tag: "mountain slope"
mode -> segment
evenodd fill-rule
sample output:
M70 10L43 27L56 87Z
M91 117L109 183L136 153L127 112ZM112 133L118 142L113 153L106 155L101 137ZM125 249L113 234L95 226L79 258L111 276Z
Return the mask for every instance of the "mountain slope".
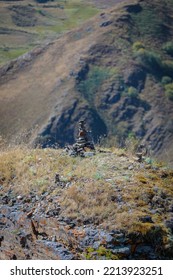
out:
M168 162L172 162L173 156L173 118L172 86L173 70L173 61L171 52L173 31L172 24L173 9L171 0L160 1L156 0L152 2L145 0L143 1L129 1L101 13L77 29L69 32L58 39L4 66L1 71L0 101L2 105L0 112L0 124L2 136L9 140L20 138L22 134L29 140L44 146L57 144L62 146L68 143L73 143L76 123L80 118L85 118L91 130L95 141L102 135L108 134L107 143L123 145L126 139L132 136L137 137L146 144L150 154Z

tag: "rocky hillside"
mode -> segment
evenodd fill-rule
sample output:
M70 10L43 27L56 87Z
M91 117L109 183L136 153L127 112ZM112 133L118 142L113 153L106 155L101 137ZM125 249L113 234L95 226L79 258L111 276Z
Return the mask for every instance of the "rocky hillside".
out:
M128 150L96 148L95 154L86 152L84 157L70 157L64 150L46 149L37 149L31 150L26 147L17 147L1 151L0 158L0 259L83 259L173 259L173 171L164 166L157 163L148 158L144 158L142 162L138 162L137 158Z
M1 134L8 142L25 140L45 147L51 145L63 146L67 143L73 143L76 122L82 118L86 119L93 135L94 141L98 141L100 136L107 135L106 142L110 145L118 145L123 146L130 136L136 138L146 145L150 155L171 163L173 159L173 64L173 47L172 38L173 34L172 23L173 9L171 0L158 1L140 0L125 1L109 1L116 6L103 10L93 18L74 30L67 33L39 48L35 49L19 58L8 63L0 69L1 76L0 81L0 122Z

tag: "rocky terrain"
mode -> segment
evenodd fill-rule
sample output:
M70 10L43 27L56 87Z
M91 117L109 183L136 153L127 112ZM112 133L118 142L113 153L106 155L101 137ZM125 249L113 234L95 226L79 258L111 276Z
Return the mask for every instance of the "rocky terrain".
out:
M71 157L62 150L47 149L41 150L32 150L21 147L17 147L2 152L0 156L0 245L0 259L113 259L173 259L173 172L165 166L159 164L148 158L143 158L142 162L138 162L137 157L127 151L116 149L105 149L97 147L95 153L86 152L84 157Z

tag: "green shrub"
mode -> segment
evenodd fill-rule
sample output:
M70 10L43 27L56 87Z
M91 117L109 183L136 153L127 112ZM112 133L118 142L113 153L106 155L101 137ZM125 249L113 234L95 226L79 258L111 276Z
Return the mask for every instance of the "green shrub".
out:
M144 49L140 49L136 54L137 58L139 59L142 64L143 64L152 71L156 72L160 71L160 70L162 67L162 61L160 55L152 51L148 51Z
M162 48L166 53L172 56L173 56L173 42L168 42L164 44Z
M168 76L163 76L161 81L162 85L170 84L172 82L172 78Z
M173 61L169 60L165 60L163 61L162 62L162 70L164 74L169 76L172 77L173 77Z
M165 92L167 97L172 101L173 101L173 83L169 83L171 84L166 84L165 87Z
M108 249L103 246L100 246L99 248L95 250L95 249L91 247L87 248L86 252L85 257L87 260L118 260L119 258L119 256L112 253L111 250Z
M140 50L141 49L145 49L144 45L141 43L143 42L137 41L135 42L134 43L132 47L133 52L136 52Z
M94 96L93 94L96 93L99 88L102 84L109 76L109 70L96 66L95 66L91 68L86 79L82 81L77 85L77 89L82 93L87 100L91 102Z
M133 97L131 98L136 98L138 95L138 90L134 87L130 86L132 87L129 87L127 92L128 96Z
M160 78L164 76L168 76L172 78L173 78L173 61L171 60L162 60L161 55L153 51L149 51L143 48L141 48L132 52L134 53L134 57L138 59L139 63L140 63L144 66L152 73ZM163 80L163 84L165 81L165 77Z

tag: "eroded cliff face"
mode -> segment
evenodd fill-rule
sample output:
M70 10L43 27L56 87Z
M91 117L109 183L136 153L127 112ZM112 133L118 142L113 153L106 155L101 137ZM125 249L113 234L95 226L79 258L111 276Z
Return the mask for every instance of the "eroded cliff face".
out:
M153 7L148 1L134 1L133 4L124 4L103 12L77 29L66 34L57 40L48 44L43 48L36 49L23 57L4 66L1 70L1 113L1 119L0 123L2 136L8 139L19 138L24 134L27 141L39 144L43 147L50 146L63 146L74 142L76 123L81 119L85 119L96 143L102 135L107 135L107 142L117 145L124 145L126 139L132 134L147 145L151 155L168 162L172 162L173 124L172 118L173 112L173 103L165 93L165 87L162 83L162 78L169 75L172 80L172 73L169 65L164 63L169 60L171 64L172 58L162 50L166 37L166 43L172 39L171 22L165 17L163 9L159 5L159 1L154 1L156 14L160 13L161 20L168 24L163 28L154 19L150 28L146 30L140 24L140 20L147 23L147 18L152 15ZM173 13L170 7L169 14ZM162 65L167 65L165 69Z

